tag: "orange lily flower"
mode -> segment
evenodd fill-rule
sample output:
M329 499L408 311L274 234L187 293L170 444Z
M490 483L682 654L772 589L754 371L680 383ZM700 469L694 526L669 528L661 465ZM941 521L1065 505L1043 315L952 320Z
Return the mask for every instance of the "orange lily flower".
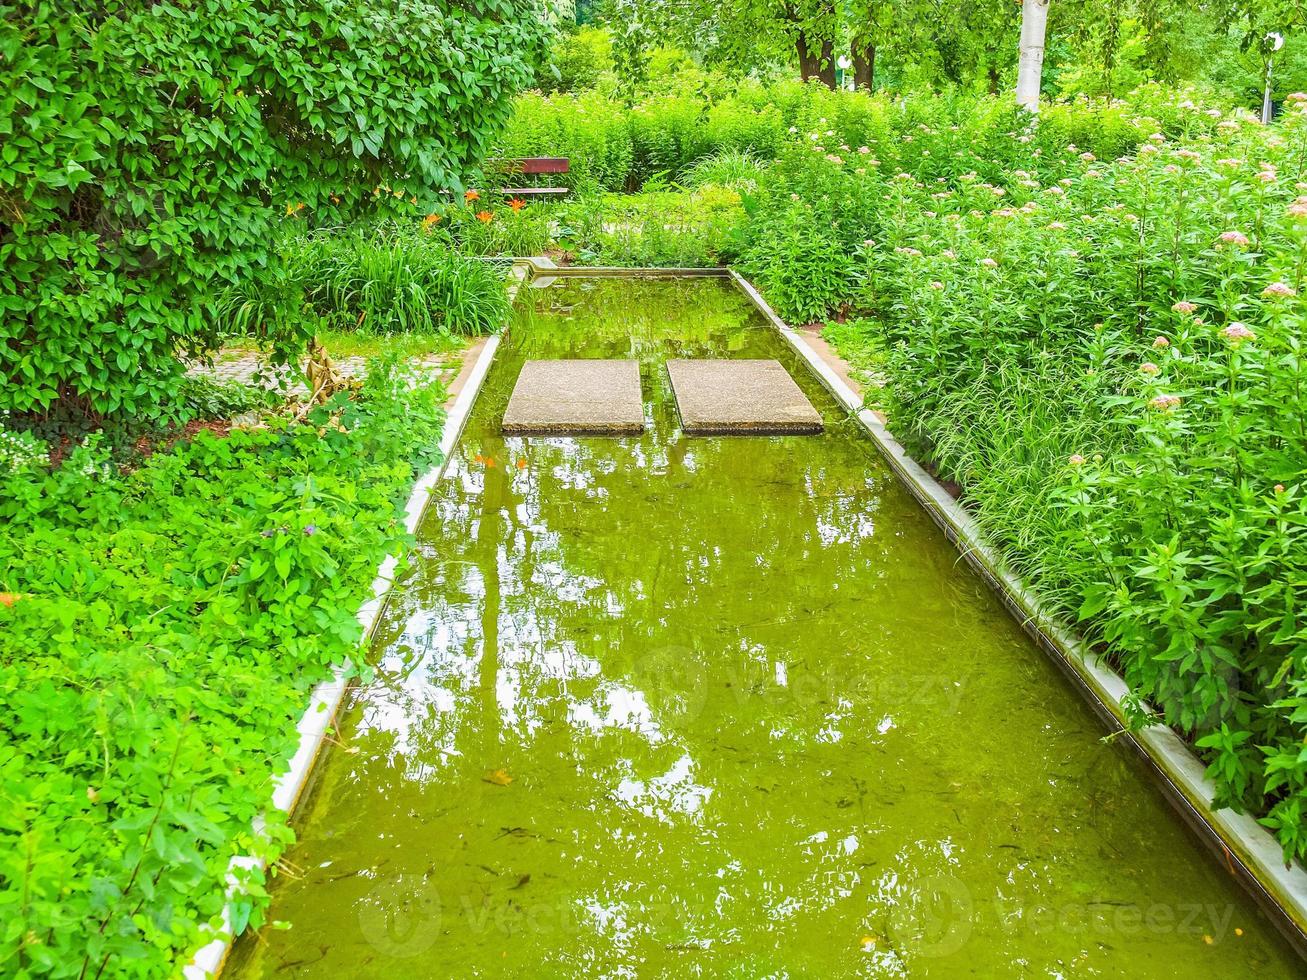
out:
M438 214L432 213L423 218L421 223L423 228L428 231L437 223L442 220L442 216Z
M493 214L488 211L484 210L476 213L476 218L483 223L490 223L493 219Z
M524 200L517 198L511 198L508 203L510 208L515 212L519 212L524 207L526 203Z
M479 193L475 190L469 190L465 192L465 201L469 203L480 199Z

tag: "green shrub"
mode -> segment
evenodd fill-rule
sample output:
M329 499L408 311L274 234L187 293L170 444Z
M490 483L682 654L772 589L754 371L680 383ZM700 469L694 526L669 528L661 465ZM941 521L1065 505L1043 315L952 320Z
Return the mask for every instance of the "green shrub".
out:
M594 91L576 95L559 94L549 97L527 92L516 100L510 122L497 144L495 156L508 158L559 156L569 158L569 173L550 178L578 191L615 190L626 187L633 160L633 148L626 121L626 107L621 103Z
M757 109L749 108L736 99L727 99L711 106L703 123L706 141L717 153L734 151L749 153L762 159L770 159L779 155L786 141L785 127L780 112L775 106L767 105Z
M594 87L603 73L611 70L613 65L611 37L606 28L582 27L574 32L562 35L551 48L548 66L537 73L540 89L545 92L576 92Z
M292 836L280 813L269 812L273 777L285 771L311 687L357 649L361 631L354 614L383 556L405 543L399 508L416 470L433 462L442 420L440 387L412 386L393 366L374 369L360 398L316 410L305 425L275 420L268 428L217 437L207 433L121 473L94 436L54 471L40 463L0 471L0 589L21 597L0 612L0 859L0 970L6 976L169 976L205 940L223 907L228 862L241 852L274 859ZM250 873L236 908L236 926L260 922L266 902L262 874ZM255 838L250 827L258 815L269 820L268 835Z
M732 150L719 151L710 156L702 158L686 170L682 177L683 183L691 187L702 187L710 185L726 188L743 193L751 193L757 190L766 165L748 151Z
M634 189L655 176L674 177L687 163L696 160L711 149L703 122L703 116L706 106L698 96L673 94L652 97L632 107L626 118L633 149L632 173L628 179L628 189Z
M939 183L908 176L887 182L876 245L864 251L862 306L876 315L860 337L885 360L889 422L901 439L963 488L964 498L1015 567L1067 613L1125 674L1138 720L1154 717L1194 740L1218 789L1216 803L1254 811L1278 836L1287 857L1307 856L1307 756L1307 632L1302 615L1307 579L1307 359L1303 355L1307 188L1295 181L1307 143L1307 116L1298 110L1280 127L1265 129L1240 116L1182 106L1155 105L1170 121L1079 104L1058 109L1032 133L1014 134L1007 161L1030 160L999 186L972 177ZM1084 145L1131 148L1130 158L1099 160ZM1172 143L1164 131L1196 133L1192 142ZM1078 147L1054 144L1075 135Z
M0 407L37 412L66 397L95 412L159 413L171 401L181 374L174 350L204 348L214 340L214 302L220 287L263 276L278 216L313 216L324 222L364 210L395 213L411 205L429 211L443 188L458 188L461 169L482 156L509 110L511 93L530 77L531 62L547 27L531 0L476 0L455 6L422 0L311 0L295 4L239 0L132 0L106 5L41 1L0 5L0 376ZM393 197L371 196L384 179L403 184Z
M856 292L858 270L854 258L826 224L801 204L774 214L750 231L755 242L741 260L742 270L765 286L768 299L782 317L801 323L823 319Z
M491 192L468 208L450 208L444 213L448 223L444 226L454 238L459 249L468 255L485 256L530 256L543 254L552 243L551 220L556 209L553 202L532 198L506 198L497 192Z
M580 199L560 210L559 243L574 253L580 264L615 266L712 267L731 261L738 252L745 215L739 194L728 188L709 185L688 193L671 190L650 191L636 196L598 195Z
M373 334L441 330L456 334L492 333L507 318L508 304L503 277L493 266L457 255L440 239L420 231L384 225L371 233L316 234L298 240L288 259L304 286L304 294L310 309L336 327L351 324Z

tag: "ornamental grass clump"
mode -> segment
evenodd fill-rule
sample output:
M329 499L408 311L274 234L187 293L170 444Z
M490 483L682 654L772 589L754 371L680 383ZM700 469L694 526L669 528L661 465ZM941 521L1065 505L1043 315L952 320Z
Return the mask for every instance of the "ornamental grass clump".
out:
M272 340L304 332L306 323L379 335L413 332L444 332L456 335L476 335L495 331L505 320L509 306L502 272L491 265L459 254L445 229L479 224L471 214L460 225L440 212L418 221L382 223L376 226L289 233L279 241L275 275L243 282L223 292L218 306L226 332ZM283 325L288 321L299 322L295 332Z

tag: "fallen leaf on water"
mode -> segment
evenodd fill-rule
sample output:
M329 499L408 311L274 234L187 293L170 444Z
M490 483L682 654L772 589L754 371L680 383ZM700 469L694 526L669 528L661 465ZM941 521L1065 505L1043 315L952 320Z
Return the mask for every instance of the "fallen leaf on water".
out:
M516 884L511 887L515 890L523 887L530 882L532 876L528 873L521 876Z
M863 951L870 951L875 949L877 944L877 937L869 935L865 935L860 941L860 946Z
M500 786L508 786L514 779L503 769L497 769L491 771L483 777L483 781Z
M495 466L495 462L494 458L488 457L484 461L485 465L489 468L493 468Z

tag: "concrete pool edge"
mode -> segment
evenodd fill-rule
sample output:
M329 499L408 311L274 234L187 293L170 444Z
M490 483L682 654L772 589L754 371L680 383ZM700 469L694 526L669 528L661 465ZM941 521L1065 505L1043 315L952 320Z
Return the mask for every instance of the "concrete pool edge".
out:
M297 725L299 740L288 771L276 779L272 806L288 814L292 812L310 776L350 684L354 666L347 661L332 668L331 676L313 689L308 707ZM415 481L405 506L405 528L413 535L426 510L433 487L446 473L453 449L457 444L501 342L501 333L488 335L475 354L474 362L447 415L439 444L441 461ZM206 980L220 975L236 937L232 930L232 904L228 900L222 911L222 927L218 935L196 951L181 972L187 980ZM362 644L370 643L383 611L398 563L396 556L388 555L380 564L372 585L371 596L362 603L356 615L363 631ZM264 866L260 859L248 854L234 856L228 864L227 893L229 899L238 887L241 874ZM515 262L508 292L511 305L520 285L532 271L524 264ZM266 825L262 817L256 819L251 829L256 838L262 838Z
M805 362L835 399L863 426L892 470L973 569L986 581L1024 630L1062 668L1114 736L1125 739L1155 773L1168 800L1267 913L1302 956L1307 956L1307 870L1297 864L1285 865L1280 848L1271 833L1248 814L1213 808L1214 789L1200 760L1177 734L1163 724L1132 731L1129 727L1123 702L1129 691L1122 677L1095 654L1059 617L1049 612L1035 593L1005 565L967 511L918 463L912 459L875 413L863 407L863 400L803 336L779 317L753 285L732 268L562 267L542 257L525 257L516 261L535 275L562 277L712 277L730 280Z

